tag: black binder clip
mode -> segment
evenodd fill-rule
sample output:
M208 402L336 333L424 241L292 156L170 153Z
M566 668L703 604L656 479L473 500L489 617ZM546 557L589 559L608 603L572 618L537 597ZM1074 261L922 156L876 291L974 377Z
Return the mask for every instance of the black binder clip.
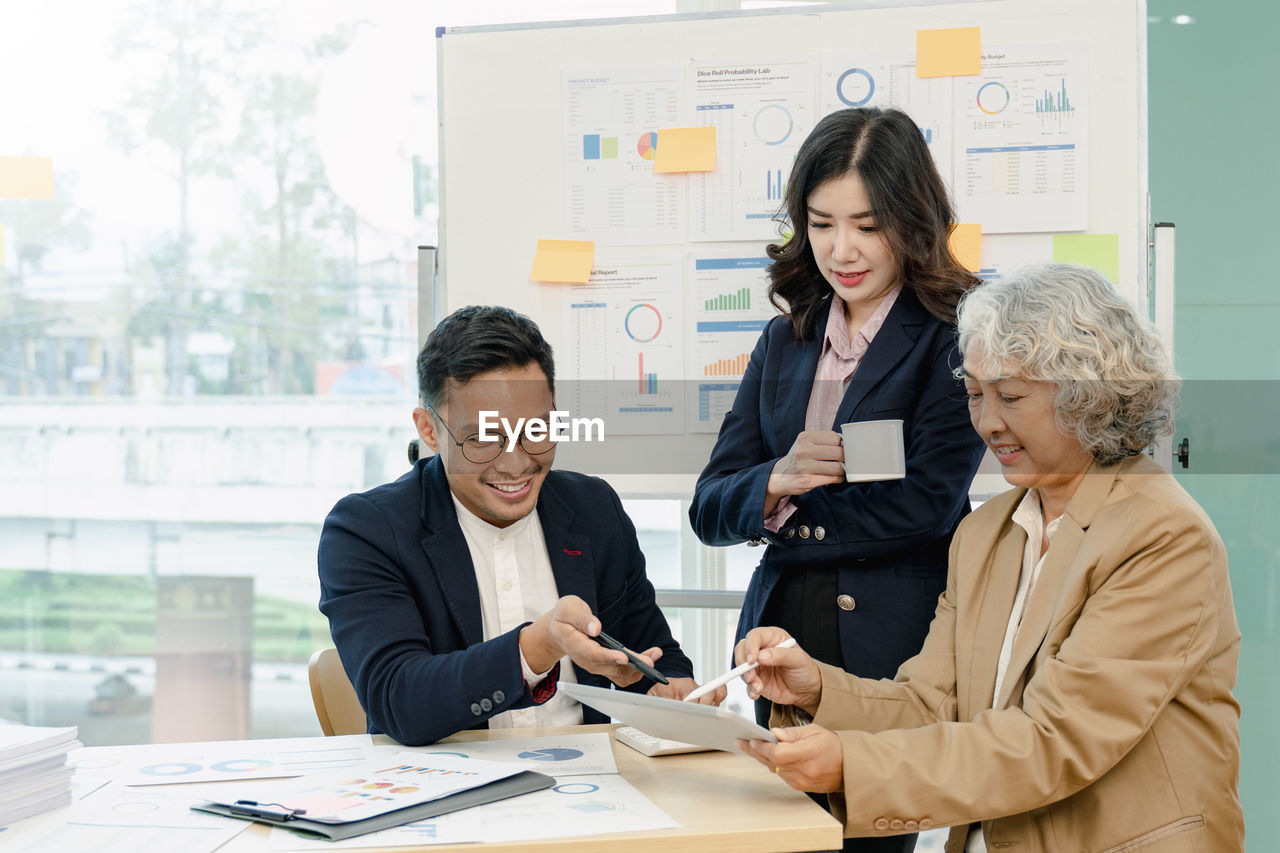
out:
M266 818L287 821L306 814L306 809L291 809L279 803L260 803L256 801L244 800L237 800L228 807L232 815L236 816ZM267 807L275 807L278 811Z

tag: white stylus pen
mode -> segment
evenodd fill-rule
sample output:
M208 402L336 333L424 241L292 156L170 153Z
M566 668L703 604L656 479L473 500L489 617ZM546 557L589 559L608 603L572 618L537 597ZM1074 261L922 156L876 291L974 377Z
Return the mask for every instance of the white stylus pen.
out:
M754 669L758 666L758 662L742 664L690 692L682 701L686 702L695 700L749 671ZM772 648L789 648L796 645L795 637L790 637Z

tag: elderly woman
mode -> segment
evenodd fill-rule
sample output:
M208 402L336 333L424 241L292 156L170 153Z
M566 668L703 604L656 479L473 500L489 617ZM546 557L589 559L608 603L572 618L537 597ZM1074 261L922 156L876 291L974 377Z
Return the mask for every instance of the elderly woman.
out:
M1142 452L1170 423L1177 383L1160 339L1100 275L1084 267L1051 264L972 291L959 306L959 337L972 422L1015 488L985 503L964 521L951 544L948 581L921 653L904 663L893 680L865 680L815 661L799 648L773 649L788 635L779 628L757 628L736 646L736 659L761 663L745 677L750 695L773 700L779 743L744 743L744 748L798 789L829 793L848 835L890 834L952 825L946 851L1242 851L1243 819L1237 794L1239 706L1232 696L1240 644L1223 545L1208 517L1176 482Z

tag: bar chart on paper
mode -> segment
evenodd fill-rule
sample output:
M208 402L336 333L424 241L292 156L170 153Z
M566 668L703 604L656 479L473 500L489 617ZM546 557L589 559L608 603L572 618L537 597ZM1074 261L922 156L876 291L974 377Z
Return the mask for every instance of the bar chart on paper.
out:
M1082 230L1088 226L1088 189L1087 53L1081 44L1068 42L1038 49L987 47L981 75L956 79L956 172L954 187L959 218L963 221L981 222L985 232L998 233Z
M595 68L566 70L563 75L564 119L563 165L566 182L565 211L567 230L576 239L591 239L602 245L672 243L683 237L687 198L682 181L653 173L657 128L676 126L681 112L683 76L679 66L642 69Z
M644 354L642 352L638 354L638 370L637 393L642 396L649 395L656 395L658 392L658 374L655 372L646 372L644 364Z
M767 257L709 256L692 259L692 286L687 313L694 325L687 374L693 381L689 383L690 410L697 413L690 426L695 431L712 431L718 428L723 415L732 405L740 380L747 368L752 350L769 319L778 313L767 297L768 280L767 271L772 262Z
M696 125L716 127L717 165L714 171L694 174L690 182L691 234L698 241L762 239L776 239L778 232L777 219L785 191L785 181L796 152L814 123L813 73L815 64L812 60L761 57L761 61L729 64L696 64L688 87Z

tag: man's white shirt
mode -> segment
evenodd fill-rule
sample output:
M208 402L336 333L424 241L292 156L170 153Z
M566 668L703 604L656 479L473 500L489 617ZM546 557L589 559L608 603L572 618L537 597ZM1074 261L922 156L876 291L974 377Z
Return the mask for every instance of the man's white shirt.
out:
M493 526L470 511L450 493L473 563L479 592L484 640L490 640L537 618L554 607L560 596L555 580L537 510L504 528ZM582 707L558 690L556 695L542 705L506 711L489 718L489 729L523 727L577 725L582 723ZM570 659L566 656L560 660L559 682L576 682L576 674ZM525 680L531 688L542 681L547 673L533 673L521 652L520 662Z

